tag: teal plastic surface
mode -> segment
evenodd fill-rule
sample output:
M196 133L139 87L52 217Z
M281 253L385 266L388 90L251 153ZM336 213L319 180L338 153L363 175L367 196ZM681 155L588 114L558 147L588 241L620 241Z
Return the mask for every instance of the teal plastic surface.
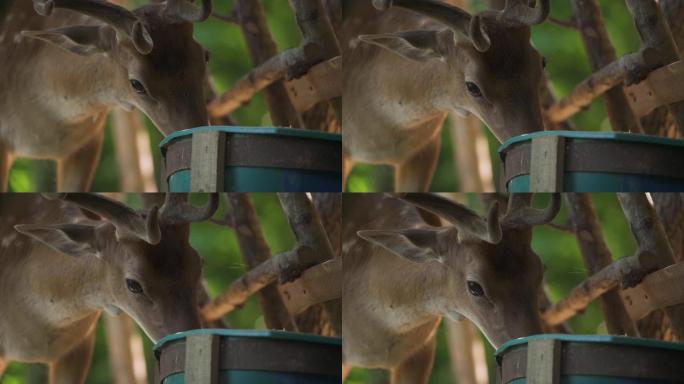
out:
M510 350L526 346L529 341L553 339L568 343L592 343L633 346L653 349L661 349L665 351L684 351L684 344L668 342L658 340L628 337L622 336L598 335L579 335L557 334L542 334L510 340L501 345L496 351L496 355L497 359L502 358L505 353ZM673 384L669 381L646 379L636 379L615 377L582 375L563 375L561 378L561 384ZM527 380L524 377L510 381L504 384L526 384Z
M227 166L224 170L224 191L231 192L335 192L341 190L341 163L339 172L333 172L278 168L256 167L237 167ZM167 145L174 140L187 139L195 132L218 131L236 135L270 135L284 137L294 137L341 142L342 137L338 134L289 128L247 127L212 126L189 129L175 132L166 137L159 145L163 154ZM174 173L167 180L170 192L190 192L191 182L191 170L183 170Z
M568 192L677 192L684 191L684 179L663 177L658 176L592 172L564 172L563 191ZM588 140L606 140L628 142L635 142L656 145L682 148L684 154L684 140L669 139L664 137L616 132L547 131L541 131L514 137L508 140L500 146L499 151L500 156L503 160L506 151L516 144L526 142L538 137L555 136L573 139L577 141ZM507 181L506 187L509 192L518 193L530 192L530 175L521 175Z
M210 334L233 338L255 338L273 340L282 340L300 342L304 344L322 344L342 347L341 338L327 337L311 334L264 330L205 329L199 329L168 335L158 341L154 347L155 353L159 352L166 344L186 338L191 335L204 334ZM218 382L223 383L288 384L336 384L340 382L341 375L321 375L286 372L278 372L247 370L224 370L220 372ZM177 373L169 376L163 380L162 384L185 384L184 373Z
M340 174L328 172L301 170L293 170L257 167L226 167L224 171L224 191L237 192L329 192L341 189ZM169 192L190 192L191 180L191 173L188 169L174 173L168 178Z
M684 191L684 180L672 178L653 176L630 175L610 173L582 172L567 172L564 174L563 187L563 191L568 192L585 192L589 193L598 191L605 192L675 192ZM507 191L514 193L523 193L530 192L530 175L521 175L510 180L507 185Z
M297 374L288 374L257 371L242 371L236 370L234 371L224 371L219 374L218 382L220 384L224 383L229 384L237 383L246 384L339 384L340 380L340 376L309 375ZM163 380L163 384L185 384L184 374L174 374Z

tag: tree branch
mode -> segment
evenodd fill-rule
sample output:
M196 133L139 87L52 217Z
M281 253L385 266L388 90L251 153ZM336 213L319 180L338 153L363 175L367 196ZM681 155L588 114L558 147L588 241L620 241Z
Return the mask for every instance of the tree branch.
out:
M584 311L591 302L612 289L620 287L631 287L640 282L647 273L654 269L643 264L653 257L649 252L638 252L636 255L620 259L589 277L574 289L563 299L555 304L542 314L542 320L549 326L555 326Z
M651 48L636 53L628 54L598 70L580 83L563 99L546 110L546 116L551 122L558 123L569 119L579 112L586 108L598 97L622 83L629 85L643 79L658 63L655 53Z
M226 115L250 101L256 93L287 77L288 79L305 73L315 64L323 60L323 55L316 44L306 44L303 46L284 51L270 58L237 81L230 89L212 101L208 106L210 116L216 118Z
M204 319L211 321L218 319L237 308L243 305L246 300L252 295L273 283L279 279L283 270L292 269L292 267L299 264L299 254L302 250L298 248L293 251L278 254L268 259L259 265L246 272L242 277L235 281L222 293L216 297L208 304L201 309L201 313Z

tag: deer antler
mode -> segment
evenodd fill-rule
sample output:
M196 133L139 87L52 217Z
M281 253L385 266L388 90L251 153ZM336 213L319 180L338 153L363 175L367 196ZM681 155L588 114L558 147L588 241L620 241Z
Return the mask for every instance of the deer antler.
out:
M126 9L117 5L101 0L33 0L34 8L39 15L50 16L55 8L61 8L73 10L96 18L105 22L116 30L116 31L130 39L133 43L137 51L143 54L147 54L151 52L153 48L153 41L148 31L140 20L133 13Z
M179 193L170 193L166 195L166 199L160 211L161 220L170 224L182 224L207 220L215 213L218 207L218 194L210 194L208 203L201 207L195 207L187 203L187 194Z
M517 27L530 26L540 24L546 20L550 12L550 4L549 0L537 0L534 7L529 7L529 0L506 0L506 4L503 11L498 12L497 19L505 25L511 27Z
M202 4L201 8L196 6L189 0L166 0L166 8L164 12L165 18L176 22L200 22L206 20L212 14L212 4L211 0L202 0Z
M537 209L533 208L529 205L531 197L531 194L510 194L507 212L502 220L503 226L514 228L525 228L548 223L554 219L560 210L561 203L560 194L553 194L549 205L543 209Z
M434 0L374 0L373 5L380 10L386 10L393 6L405 8L424 15L439 21L446 25L456 32L468 36L476 49L481 52L486 52L490 47L490 39L483 27L479 15L473 16L464 10L457 7Z
M483 241L493 244L499 243L502 238L502 230L499 221L498 202L495 202L490 206L486 220L465 206L433 194L412 193L398 194L397 197L416 206L431 212L445 219L455 226L458 230L463 232Z
M380 10L387 10L393 6L397 6L411 10L442 22L456 32L469 37L475 49L482 53L489 50L491 43L489 36L482 23L482 19L491 15L505 27L520 27L540 24L548 17L550 10L549 0L537 0L536 7L531 7L527 4L528 0L507 0L504 11L486 11L473 16L460 8L435 0L373 0L373 5Z
M157 244L161 239L161 232L159 224L159 219L158 208L155 206L150 209L145 217L144 217L131 208L121 203L103 196L99 195L83 193L64 193L60 194L43 194L44 197L50 200L61 200L71 202L98 215L112 223L116 229L118 238L122 238L131 237L143 240L150 244Z

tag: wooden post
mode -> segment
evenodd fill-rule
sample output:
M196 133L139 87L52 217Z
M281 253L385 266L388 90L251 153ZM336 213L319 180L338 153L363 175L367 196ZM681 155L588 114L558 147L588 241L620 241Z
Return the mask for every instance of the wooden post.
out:
M231 210L230 214L233 221L233 228L239 244L242 255L248 270L256 268L270 257L271 252L264 238L256 212L248 195L240 193L227 193L227 200ZM271 329L279 329L294 330L295 326L283 303L281 296L276 286L272 284L264 288L255 295L261 307L267 327Z
M224 179L226 136L225 132L213 131L206 132L197 132L192 135L191 176L191 192L218 192L223 191Z
M260 0L234 0L234 12L241 28L254 65L256 67L277 54L277 48L270 32ZM266 88L265 95L271 118L274 125L284 127L300 125L301 119L292 106L286 91L282 83L275 83Z
M530 170L530 191L534 192L549 193L563 192L563 184L565 148L565 142L564 138L557 136L544 136L532 139L531 149Z
M615 50L610 41L597 0L572 0L572 6L575 20L589 57L593 71L597 71L615 61L617 57ZM605 94L604 101L613 130L625 132L642 132L642 128L632 112L624 92L621 88L613 88Z
M530 341L527 346L527 360L526 379L528 384L560 384L560 371L561 341L550 339L552 340L538 340Z
M629 224L633 234L641 250L649 251L653 256L655 264L661 269L673 264L675 260L671 245L660 220L654 209L650 204L645 194L639 193L619 193L618 198ZM674 336L677 340L684 340L684 304L665 308L664 311L670 321L670 325Z
M613 257L605 242L600 224L589 194L569 193L565 196L568 208L568 213L587 271L588 276L594 275L613 262ZM616 290L612 290L603 294L599 299L599 304L608 332L615 335L622 335L637 336L636 328L627 313L624 305Z
M217 384L219 373L218 365L219 349L219 336L210 334L189 335L186 340L185 361L185 383L202 384Z

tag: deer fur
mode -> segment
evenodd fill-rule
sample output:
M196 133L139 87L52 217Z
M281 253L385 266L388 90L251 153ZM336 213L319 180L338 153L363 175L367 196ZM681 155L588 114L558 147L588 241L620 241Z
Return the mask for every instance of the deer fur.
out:
M441 129L448 112L476 114L500 141L528 132L544 130L539 99L539 88L543 73L543 59L530 44L530 26L499 19L499 13L491 11L471 16L456 7L451 7L449 13L460 15L463 23L470 23L469 27L456 28L406 9L409 1L395 0L396 5L384 11L374 10L369 0L351 0L345 4L344 17L339 36L343 46L345 80L343 91L343 145L345 158L344 171L346 179L355 163L387 164L395 167L395 190L403 192L427 191L438 160ZM467 88L467 81L478 87L481 97L474 96ZM510 16L521 12L511 4ZM443 4L435 0L422 3Z
M16 157L56 160L57 164L57 191L88 191L98 163L103 141L103 126L109 112L114 106L130 110L137 108L146 114L164 135L174 131L208 124L204 90L207 53L192 37L193 23L172 18L165 13L166 3L149 4L127 14L139 20L138 34L129 37L119 29L94 17L69 9L59 8L66 0L8 0L10 4L4 18L0 15L0 170L0 188L6 190L8 174ZM130 81L136 79L145 89L146 94L138 94ZM39 15L34 8L41 10L50 16Z
M155 208L140 215L140 222L147 222L150 236L140 232L141 224L136 231L114 219L93 219L92 211L87 215L78 207L93 207L59 200L52 201L35 194L6 194L0 197L0 303L9 310L0 311L0 369L10 361L46 363L50 367L50 383L83 383L89 366L94 340L94 329L102 310L115 315L123 311L132 317L153 341L171 333L200 327L198 297L201 293L201 259L189 243L189 220L171 220L169 213L174 197L169 197L161 213ZM217 207L213 196L203 217L209 217ZM131 279L142 288L142 293L134 293L128 285ZM131 217L122 216L118 211L117 216L123 221L131 222ZM126 214L129 209L121 204L119 210Z
M345 365L391 370L392 384L427 384L434 354L435 334L443 316L457 321L464 317L472 321L495 347L510 339L542 332L537 299L542 285L543 269L541 260L530 248L532 225L511 225L519 215L508 213L497 230L498 205L493 206L486 222L461 207L451 216L442 214L446 219L460 221L460 226L432 227L426 224L416 206L391 196L375 194L352 194L343 196L343 335L343 357ZM537 223L549 220L557 213L557 200ZM479 285L485 294L476 298L468 286L473 283ZM486 237L474 236L470 232L481 231L488 226ZM517 206L522 216L535 215ZM437 213L440 208L417 205Z

